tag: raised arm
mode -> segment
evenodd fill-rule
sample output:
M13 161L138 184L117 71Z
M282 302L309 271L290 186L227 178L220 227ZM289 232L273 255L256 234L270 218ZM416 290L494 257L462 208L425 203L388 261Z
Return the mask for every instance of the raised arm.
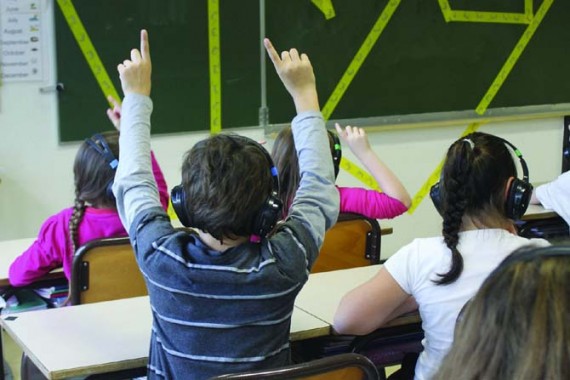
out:
M161 205L164 210L168 210L169 199L169 195L165 178L154 153L151 150L151 165L154 178L158 187ZM106 98L113 108L108 108L106 112L109 119L116 129L120 132L120 125L121 121L122 109L120 102L112 96L110 95Z
M122 106L120 145L120 157L118 169L115 178L113 189L117 202L117 208L123 224L128 231L136 215L147 209L155 207L161 207L158 190L152 173L150 146L150 117L152 110L152 102L150 98L151 82L151 66L150 51L147 32L142 29L141 34L140 50L135 49L131 50L131 58L118 65L118 69L122 87L125 96Z
M411 204L411 200L410 195L397 177L380 159L372 149L369 143L366 133L362 128L347 126L343 129L338 123L335 126L338 134L342 141L349 146L350 149L372 175L386 195L398 200L408 209Z
M292 123L292 129L299 161L300 173L300 183L291 207L289 217L300 221L312 235L317 247L321 247L325 231L336 222L339 206L339 196L334 184L334 173L331 154L324 120L320 112L314 73L309 59L306 54L299 54L296 49L284 51L279 55L275 50L269 40L265 38L264 42L267 52L275 67L276 71L285 87L292 97L296 108L297 114Z

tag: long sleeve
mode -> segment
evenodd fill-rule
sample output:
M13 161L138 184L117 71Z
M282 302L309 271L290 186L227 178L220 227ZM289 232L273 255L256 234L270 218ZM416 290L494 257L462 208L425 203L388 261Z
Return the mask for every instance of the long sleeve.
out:
M407 207L397 199L393 198L382 192L360 188L353 188L339 187L340 199L340 208L341 212L350 212L360 214L370 218L379 219L388 219L396 217L407 211Z
M151 163L153 175L157 185L161 204L164 210L168 210L169 200L169 194L166 181L164 177L163 173L153 152L151 150Z
M69 256L68 249L68 236L65 221L61 214L56 214L45 221L40 230L37 238L31 246L18 257L14 261L10 266L9 271L9 281L12 286L23 286L28 285L48 273L53 269L62 266L65 257ZM66 275L69 279L70 272L66 271Z
M113 189L117 202L117 209L124 227L129 231L133 221L140 212L155 207L162 207L157 186L152 171L150 148L150 116L152 112L152 100L148 97L136 94L127 94L122 105L122 121L120 139L120 155L119 164L115 178Z
M305 112L296 116L292 123L292 129L299 161L300 173L301 177L299 186L292 204L289 217L300 220L310 233L318 249L322 245L325 231L335 223L338 216L339 206L339 194L334 184L334 170L324 120L320 112Z

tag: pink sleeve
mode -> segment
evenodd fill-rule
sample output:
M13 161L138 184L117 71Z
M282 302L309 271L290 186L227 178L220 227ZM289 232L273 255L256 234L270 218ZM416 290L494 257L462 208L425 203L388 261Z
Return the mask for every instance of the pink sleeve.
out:
M162 206L164 210L168 210L169 200L169 195L166 182L164 176L158 163L153 152L151 150L151 161L153 174L158 188L160 200Z
M390 219L400 215L407 211L407 207L400 201L381 192L360 188L350 188L338 187L340 195L340 212L349 212L361 214L367 217L377 219Z
M25 286L44 276L52 270L63 265L63 257L67 254L68 244L67 226L63 212L51 217L45 221L41 228L37 239L27 250L14 260L9 269L9 281L12 286ZM65 272L67 278L70 279L70 274L67 269Z

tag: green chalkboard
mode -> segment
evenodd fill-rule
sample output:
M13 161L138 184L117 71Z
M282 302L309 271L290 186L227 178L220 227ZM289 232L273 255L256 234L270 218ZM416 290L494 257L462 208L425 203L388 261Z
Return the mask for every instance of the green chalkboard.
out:
M153 80L152 95L154 106L152 121L153 133L172 133L190 131L208 130L210 126L207 1L201 0L73 0L75 8L98 54L117 90L122 95L116 67L118 63L129 57L130 50L139 45L139 30L145 28L149 31L153 68ZM252 126L258 124L258 111L260 100L259 5L257 1L220 1L220 39L222 63L222 87L223 123L232 126ZM80 140L93 133L111 127L105 113L107 102L87 64L60 10L56 9L56 22L58 81L64 85L64 90L59 93L59 119L60 141Z
M396 9L385 23L385 27L353 78L346 82L346 90L330 114L331 119L350 119L413 115L421 115L469 111L473 114L514 48L529 27L528 23L446 21L440 5L446 2L453 11L491 12L505 15L530 13L534 17L545 4L550 6L489 104L487 113L497 109L519 109L570 103L570 30L565 23L570 11L570 2L563 0L534 1L474 0L327 0L313 2L309 0L265 0L265 18L259 15L259 0L220 0L220 37L222 112L222 127L227 128L257 125L262 92L259 28L264 19L267 35L278 49L296 47L310 56L316 73L321 106L324 106L383 11L388 7ZM116 87L120 88L115 68L138 43L138 30L143 27L149 29L153 61L153 133L163 133L208 130L210 126L207 0L74 0L77 11ZM56 9L58 79L66 88L59 94L60 114L60 141L77 140L108 126L105 114L106 103L61 13ZM270 123L287 123L294 114L293 104L273 71L271 64L267 63L267 99ZM335 16L328 19L315 3L334 7Z

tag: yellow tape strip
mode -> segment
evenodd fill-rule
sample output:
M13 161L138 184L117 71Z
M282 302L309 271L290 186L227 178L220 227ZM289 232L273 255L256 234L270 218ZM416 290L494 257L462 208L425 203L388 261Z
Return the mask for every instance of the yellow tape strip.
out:
M208 19L209 53L209 65L210 87L210 134L218 134L222 130L221 123L222 116L221 113L221 72L220 49L220 36L219 13L219 0L208 0Z
M532 0L525 0L525 13L500 12L478 11L452 10L448 0L437 0L446 22L456 21L465 22L503 23L514 24L529 24L532 19Z
M330 96L322 110L323 117L328 120L348 87L358 72L362 64L367 57L376 42L382 33L392 16L399 5L401 0L390 0L380 15L358 51Z
M448 21L475 22L492 23L523 24L529 24L532 18L533 17L526 14L499 12L468 11L450 11L447 20Z
M518 60L552 4L554 0L545 0L531 21L499 73L476 108L476 112L480 114L484 114L506 79L508 75ZM428 193L432 185L439 179L441 170L443 163L443 159L438 166L432 173L413 198L412 205L407 212L413 213ZM449 14L449 5L446 0L438 0L446 21L450 21ZM473 123L463 132L462 136L476 131L483 123ZM532 0L525 0L525 15L532 14Z
M311 1L324 15L326 20L330 20L330 19L335 17L336 15L334 7L332 3L332 0L311 0Z
M517 43L501 69L499 73L483 97L476 109L476 112L481 115L485 113L489 105L496 95L528 44L553 2L553 0L545 0L539 8L535 16Z
M533 15L534 17L533 10L533 0L525 0L525 13L528 17L532 19Z
M93 74L105 97L105 98L109 95L113 96L116 99L120 99L118 94L89 37L81 20L78 15L76 10L71 0L56 0L68 25L88 64Z
M429 192L432 186L439 180L442 167L444 163L444 159L442 159L438 165L412 199L412 203L408 211L409 214L412 214L423 200ZM477 122L471 124L462 132L461 136L467 135L478 130L480 126L486 124Z
M323 117L328 120L344 94L346 90L354 78L376 42L384 30L399 5L401 0L390 0L378 18L374 25L333 91L322 110ZM373 189L380 190L380 187L372 176L353 162L344 157L341 160L340 167L366 185Z
M353 176L370 188L378 191L382 191L381 190L375 179L367 172L354 163L348 159L342 156L340 164L340 168L346 171Z

